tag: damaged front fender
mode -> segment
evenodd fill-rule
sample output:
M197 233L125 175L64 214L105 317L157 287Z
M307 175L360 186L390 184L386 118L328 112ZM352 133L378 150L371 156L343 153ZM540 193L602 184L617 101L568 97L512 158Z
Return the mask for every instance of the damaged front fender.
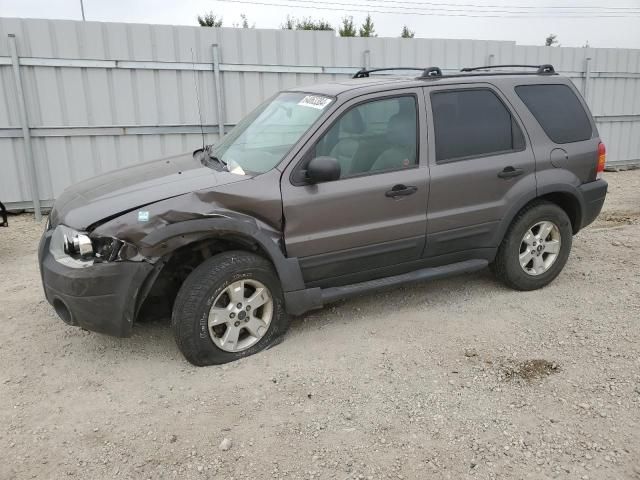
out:
M297 259L286 257L281 234L281 202L278 184L273 178L257 179L271 175L265 175L211 190L197 191L155 203L126 213L96 227L91 234L113 237L135 245L139 253L151 263L170 257L173 252L187 245L207 239L242 239L259 247L273 264L278 274L284 292L304 289L304 282ZM239 188L241 184L246 188Z

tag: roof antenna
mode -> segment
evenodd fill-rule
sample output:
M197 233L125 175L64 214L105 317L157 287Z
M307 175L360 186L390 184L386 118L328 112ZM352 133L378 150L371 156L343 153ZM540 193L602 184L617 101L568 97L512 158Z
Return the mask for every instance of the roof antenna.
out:
M202 141L202 149L205 150L205 139L200 101L199 94L198 84L196 76L196 72L194 55L193 48L191 48L192 64L193 69L193 73L196 96L198 111Z

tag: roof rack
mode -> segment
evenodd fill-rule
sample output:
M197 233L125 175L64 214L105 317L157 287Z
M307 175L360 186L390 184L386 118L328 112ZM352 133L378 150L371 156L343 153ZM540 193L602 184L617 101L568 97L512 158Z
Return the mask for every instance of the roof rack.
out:
M425 69L424 68L421 78L428 77L442 77L443 75L441 69L438 67L429 67Z
M535 68L537 74L556 74L554 67L550 64L533 65L513 64L505 64L503 65L496 65L473 67L466 67L459 70L462 72L469 72L481 70L485 70L499 68L512 68L516 67L525 68Z
M456 73L443 75L442 70L438 67L429 67L425 68L411 67L394 67L370 69L363 68L354 74L352 78L356 79L369 77L371 73L383 71L405 70L417 70L422 72L418 79L430 79L448 77L476 76L493 75L497 76L502 75L557 75L554 67L550 64L533 65L515 64L505 64L503 65L496 65L472 67L465 67L459 71L466 74ZM514 67L536 69L535 72L523 72L519 71L501 72L494 72L488 73L479 71L503 68L516 68Z
M441 68L435 67L422 68L414 67L391 67L387 68L383 68L369 69L363 68L354 74L352 78L356 79L369 77L371 73L383 71L404 70L417 70L422 72L421 77L425 77L442 76Z

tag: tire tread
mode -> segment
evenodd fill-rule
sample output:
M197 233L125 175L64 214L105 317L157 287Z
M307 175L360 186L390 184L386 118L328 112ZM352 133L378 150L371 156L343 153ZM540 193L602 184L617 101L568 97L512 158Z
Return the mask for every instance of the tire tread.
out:
M243 270L260 270L264 273L271 275L277 280L277 276L270 262L259 255L249 252L239 250L220 253L209 258L192 271L180 288L174 304L171 320L171 326L177 346L190 363L197 365L208 365L213 362L203 360L201 353L201 348L198 344L198 339L194 334L193 320L198 316L198 310L203 298L207 296L212 286L228 276ZM282 303L280 291L271 292L275 302ZM276 321L276 315L284 315L283 310L276 305L272 322ZM245 356L219 350L223 356L236 357ZM223 363L236 359L230 358L226 360L212 363Z
M555 203L545 200L535 200L524 207L514 218L506 232L498 249L494 262L490 265L491 269L498 279L510 288L517 290L531 290L535 288L540 288L554 279L561 270L564 265L544 284L533 288L524 285L511 275L509 271L509 262L513 260L508 255L508 245L512 238L514 230L517 229L523 218L528 215L531 211L548 207L554 208L561 217L565 216L568 223L569 219L564 210ZM569 249L571 243L569 240Z

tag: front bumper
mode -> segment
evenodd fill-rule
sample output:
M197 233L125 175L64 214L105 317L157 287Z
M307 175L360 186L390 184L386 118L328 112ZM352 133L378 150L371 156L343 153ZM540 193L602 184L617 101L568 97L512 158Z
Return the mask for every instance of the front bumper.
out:
M608 187L608 183L604 179L599 179L592 182L586 183L578 187L582 195L583 202L580 228L583 228L592 223L600 213L606 197Z
M63 265L56 261L50 251L52 231L46 231L40 242L38 256L43 288L48 302L53 305L57 313L66 323L93 331L119 337L128 337L131 333L132 327L146 282L155 266L143 261L137 262L127 261L100 263L84 268L73 268Z

